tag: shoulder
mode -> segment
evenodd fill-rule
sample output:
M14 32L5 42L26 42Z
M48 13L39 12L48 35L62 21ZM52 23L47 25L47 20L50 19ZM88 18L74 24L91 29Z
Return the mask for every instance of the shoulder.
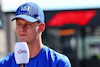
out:
M48 56L47 57L47 58L52 60L52 61L57 63L58 66L56 67L71 67L71 65L68 57L62 54L57 52L50 48L46 46L47 47L45 47L47 52L46 52Z
M58 66L61 67L61 66L66 67L71 67L71 64L68 57L62 54L56 52L56 55L58 59Z
M12 53L11 53L8 55L0 59L0 65L2 65L8 62L8 60L9 62L12 57L13 57L14 53L13 51Z

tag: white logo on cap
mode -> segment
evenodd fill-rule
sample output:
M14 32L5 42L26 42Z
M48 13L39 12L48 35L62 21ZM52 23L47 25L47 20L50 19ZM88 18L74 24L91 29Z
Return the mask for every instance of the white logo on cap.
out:
M21 9L21 11L29 11L30 9L30 7L28 6L22 6Z

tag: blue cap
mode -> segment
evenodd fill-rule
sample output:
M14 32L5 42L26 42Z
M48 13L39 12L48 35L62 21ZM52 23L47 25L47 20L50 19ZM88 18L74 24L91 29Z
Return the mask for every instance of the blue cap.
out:
M29 3L21 4L23 5L19 6L16 12L16 16L10 21L12 21L18 18L21 18L26 20L27 21L31 22L32 23L38 21L42 23L43 21L44 23L44 15L43 11L37 4L30 2Z

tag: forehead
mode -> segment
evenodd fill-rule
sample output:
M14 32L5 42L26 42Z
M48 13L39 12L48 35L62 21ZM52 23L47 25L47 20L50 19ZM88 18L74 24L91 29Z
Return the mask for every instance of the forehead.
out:
M17 22L23 22L32 23L26 20L21 18L17 18L16 21ZM33 23L39 22L37 21Z

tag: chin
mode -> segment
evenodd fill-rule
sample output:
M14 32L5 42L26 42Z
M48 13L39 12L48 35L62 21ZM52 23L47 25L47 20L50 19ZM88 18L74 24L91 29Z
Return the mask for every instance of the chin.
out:
M25 40L19 40L19 42L28 42Z

